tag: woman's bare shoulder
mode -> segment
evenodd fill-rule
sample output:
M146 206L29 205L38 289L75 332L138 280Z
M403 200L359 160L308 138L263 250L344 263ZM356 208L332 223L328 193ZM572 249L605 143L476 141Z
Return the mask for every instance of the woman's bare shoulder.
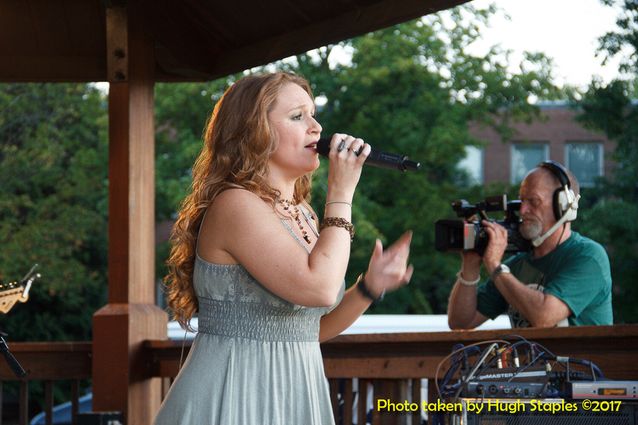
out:
M198 243L200 255L208 261L219 263L236 263L240 261L231 253L236 243L245 239L247 235L257 232L264 223L271 221L267 217L274 211L258 196L246 189L228 189L217 195L208 208L202 226Z
M245 211L249 212L255 209L259 210L268 208L268 205L256 194L248 190L241 188L231 188L225 190L216 196L210 207L211 210L228 214L236 214Z

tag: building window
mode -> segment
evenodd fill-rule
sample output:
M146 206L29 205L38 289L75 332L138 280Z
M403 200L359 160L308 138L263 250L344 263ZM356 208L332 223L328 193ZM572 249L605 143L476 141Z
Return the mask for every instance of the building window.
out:
M458 168L467 174L469 184L479 185L483 184L483 149L473 146L465 146L465 156L463 160L458 163Z
M527 173L541 162L547 160L549 156L549 146L545 143L518 143L512 145L511 154L511 165L510 180L512 184L517 184L521 182Z
M566 166L574 175L578 180L581 187L590 187L594 186L596 178L603 175L603 147L602 143L567 143L565 150Z

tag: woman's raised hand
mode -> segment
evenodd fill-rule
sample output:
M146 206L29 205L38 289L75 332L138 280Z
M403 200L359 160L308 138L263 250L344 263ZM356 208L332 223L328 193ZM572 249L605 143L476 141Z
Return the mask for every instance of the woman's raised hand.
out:
M409 252L412 235L412 231L407 231L393 244L388 248L384 250L381 241L377 239L369 264L368 270L365 274L365 281L367 287L375 298L380 297L383 293L392 291L408 283L412 276L414 269L412 265L408 265Z

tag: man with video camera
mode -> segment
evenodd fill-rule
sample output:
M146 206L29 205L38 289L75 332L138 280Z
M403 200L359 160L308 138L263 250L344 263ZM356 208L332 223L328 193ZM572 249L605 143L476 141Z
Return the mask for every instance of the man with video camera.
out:
M451 293L448 305L448 324L453 329L473 329L488 319L507 312L513 327L547 327L571 325L613 325L611 298L611 276L609 260L603 246L571 230L571 222L576 218L579 198L579 185L573 174L556 161L545 161L529 172L521 184L520 193L520 235L532 243L532 251L519 253L503 261L503 257L508 243L508 233L505 227L487 220L481 222L489 239L482 257L476 251L468 250L462 251L462 265ZM487 281L479 286L481 262L489 276Z

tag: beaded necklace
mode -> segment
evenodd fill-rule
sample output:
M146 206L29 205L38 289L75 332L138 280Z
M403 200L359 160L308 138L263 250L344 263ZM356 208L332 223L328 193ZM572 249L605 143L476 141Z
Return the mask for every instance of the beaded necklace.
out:
M297 205L286 199L279 199L277 202L282 205L284 211L290 214L293 219L296 223L302 234L303 239L305 240L307 244L311 244L311 241L305 228L302 222L300 217L302 214L299 209ZM308 225L312 230L314 234L318 236L316 231L310 224L305 214L303 214L305 220Z

